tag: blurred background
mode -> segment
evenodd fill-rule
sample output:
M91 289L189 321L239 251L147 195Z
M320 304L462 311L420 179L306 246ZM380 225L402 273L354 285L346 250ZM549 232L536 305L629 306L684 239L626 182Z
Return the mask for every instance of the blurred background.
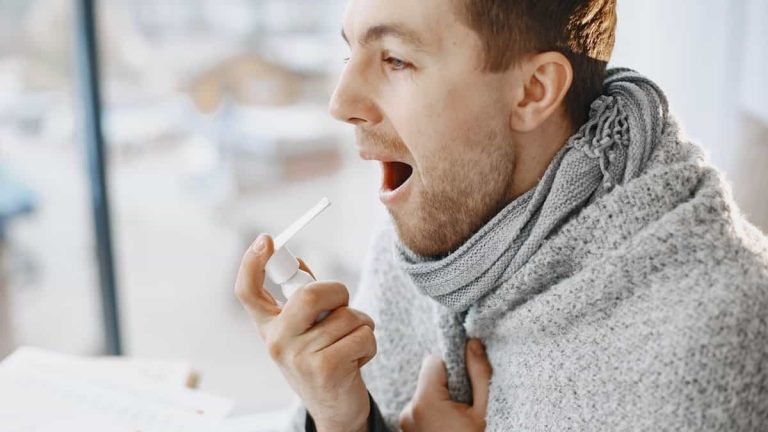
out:
M283 408L293 397L277 369L270 363L249 320L232 294L240 256L259 232L277 233L324 195L334 202L333 207L297 238L292 247L323 278L341 280L354 289L372 230L385 215L378 203L379 167L357 160L351 129L331 120L325 108L347 52L339 33L345 0L104 0L97 2L106 162L123 351L130 356L186 361L202 372L201 389L236 399L241 413ZM32 345L69 353L88 355L103 353L105 345L80 93L78 87L74 0L0 0L0 358L18 345ZM768 3L760 0L718 0L638 1L619 0L619 30L613 65L633 67L660 83L689 136L703 146L732 183L735 197L752 222L768 231L768 34L763 25L768 19Z

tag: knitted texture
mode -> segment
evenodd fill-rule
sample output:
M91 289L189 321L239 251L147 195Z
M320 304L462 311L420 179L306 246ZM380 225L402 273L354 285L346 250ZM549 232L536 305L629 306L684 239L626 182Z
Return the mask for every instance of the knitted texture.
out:
M491 431L598 430L768 430L768 241L740 215L721 176L705 160L699 148L683 139L658 87L629 70L613 70L606 83L606 95L594 103L590 120L556 157L539 186L510 205L456 252L438 262L416 256L403 247L391 225L380 231L366 264L356 304L375 318L378 355L363 371L368 387L391 426L414 393L422 356L438 352L446 361L451 392L456 400L470 400L463 360L466 336L482 339L493 368L487 423Z
M422 358L429 354L440 354L446 362L451 393L456 400L470 400L464 365L464 344L467 336L482 339L493 368L487 417L488 431L726 431L768 431L768 240L741 216L719 172L705 162L701 150L682 136L659 89L648 80L628 70L610 71L604 96L595 102L589 120L556 157L538 186L511 204L454 253L438 262L414 255L401 244L391 224L380 230L368 255L354 305L375 319L378 355L362 370L367 386L393 430L397 430L397 418L414 394ZM294 427L303 431L304 410L298 411Z
M588 120L556 156L536 187L513 202L455 252L438 261L416 255L399 241L398 247L401 266L421 292L435 299L447 309L441 311L445 345L444 357L448 366L449 388L454 400L471 403L471 394L461 349L466 341L463 325L464 312L482 296L512 278L538 250L544 241L579 209L611 190L617 181L635 179L647 164L656 143L660 141L663 121L668 115L667 101L661 90L650 80L629 69L613 69L608 72L605 84L605 94L593 102Z

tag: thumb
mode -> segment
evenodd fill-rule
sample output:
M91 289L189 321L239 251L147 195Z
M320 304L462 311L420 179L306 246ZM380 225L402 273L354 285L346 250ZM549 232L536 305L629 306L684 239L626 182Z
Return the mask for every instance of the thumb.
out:
M438 356L428 356L423 361L419 375L419 378L415 395L419 399L426 399L449 400L450 398L447 386L447 374L444 362Z
M470 339L467 344L466 349L466 359L467 369L473 393L473 409L480 415L484 417L487 410L488 397L492 372L492 368L486 355L485 350L481 342L477 339Z
M259 326L281 312L280 308L270 293L264 288L265 268L274 251L273 241L269 236L260 235L243 256L235 285L235 293L242 304Z

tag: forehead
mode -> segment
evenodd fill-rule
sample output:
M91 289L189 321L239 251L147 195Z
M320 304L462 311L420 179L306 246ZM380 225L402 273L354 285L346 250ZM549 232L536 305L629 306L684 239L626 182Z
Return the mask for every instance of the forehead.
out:
M455 0L350 0L345 11L342 30L350 40L362 38L369 29L379 26L396 26L405 30L413 32L426 47L438 48L448 40L457 36L455 32L460 31L462 26L458 19L456 11Z

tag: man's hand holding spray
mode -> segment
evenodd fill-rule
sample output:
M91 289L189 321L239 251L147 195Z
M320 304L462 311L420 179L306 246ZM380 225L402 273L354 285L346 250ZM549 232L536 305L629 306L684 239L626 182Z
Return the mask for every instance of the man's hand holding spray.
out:
M349 307L349 292L343 284L336 282L317 282L307 266L293 256L286 246L286 242L299 230L331 204L327 199L323 200L273 241L268 235L259 236L243 257L235 287L236 294L256 324L272 358L278 365L291 386L301 398L319 430L364 432L370 409L368 393L359 370L376 355L376 343L373 332L374 322L370 317ZM288 301L281 306L264 287L265 273L281 287Z
M371 407L367 389L361 375L361 368L376 355L373 319L365 314L349 307L349 292L343 284L336 282L318 282L304 262L296 258L286 246L288 240L331 204L326 198L273 240L267 235L259 236L243 257L236 283L236 294L256 324L272 358L278 365L292 388L297 392L314 421L317 431L350 432L365 432ZM471 406L451 401L448 393L446 372L442 360L429 356L422 367L416 393L399 418L403 431L484 431L491 368L480 341L474 340L467 345L467 365L472 385L474 404ZM264 287L265 274L281 287L287 301L281 306Z

